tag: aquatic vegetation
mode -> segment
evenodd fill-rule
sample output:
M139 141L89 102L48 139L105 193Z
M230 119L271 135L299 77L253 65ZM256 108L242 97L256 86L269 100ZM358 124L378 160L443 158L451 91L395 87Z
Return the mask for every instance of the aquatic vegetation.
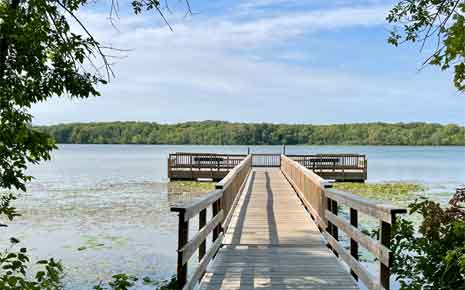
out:
M152 278L148 277L144 277L142 280L144 285L156 286L155 290L172 290L179 289L176 277L174 274L170 279L160 280L153 280Z
M85 235L80 238L84 241L83 242L82 246L78 247L77 250L79 251L83 251L89 249L93 250L104 249L109 249L115 247L123 247L127 245L128 241L129 240L125 237L114 236L106 235L100 237L91 235ZM102 242L106 240L106 243Z
M102 283L93 287L93 290L104 290L108 289L117 290L127 290L133 287L138 280L136 277L130 275L124 274L118 274L112 276L113 280L109 282L108 283L108 287Z
M133 288L140 279L132 275L124 274L118 274L112 276L112 280L106 285L102 282L97 285L93 287L93 290L127 290ZM154 280L149 277L144 277L142 280L142 284L145 285L155 286L154 290L175 290L179 289L176 277L172 276L170 279L162 280Z
M420 184L413 183L395 182L390 183L336 183L332 186L336 189L347 191L367 198L381 200L393 201L395 202L412 200L415 197L419 195L424 195L427 188Z
M39 260L33 264L28 256L27 249L23 247L17 250L17 247L20 242L19 238L10 237L10 247L0 252L0 289L11 290L32 290L39 289L58 290L62 289L61 284L61 279L63 272L63 268L61 264L52 258L48 260ZM11 221L20 215L16 208L11 205L12 201L16 200L16 196L12 194L3 194L0 199L0 217L2 216L8 220ZM28 269L36 265L37 271L32 272ZM5 228L9 226L0 222L0 227Z
M187 181L172 181L168 183L168 189L169 193L202 193L211 191L215 189L215 183L213 182L207 182Z

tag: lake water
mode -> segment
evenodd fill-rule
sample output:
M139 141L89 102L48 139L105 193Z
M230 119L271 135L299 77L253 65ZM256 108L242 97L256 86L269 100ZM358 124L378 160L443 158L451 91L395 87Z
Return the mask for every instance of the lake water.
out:
M206 152L247 153L247 146L175 146L113 145L61 145L53 154L52 161L30 168L29 173L37 178L28 185L28 191L15 203L22 213L0 237L0 248L6 247L9 236L18 237L29 250L34 258L56 257L61 259L66 267L65 285L67 290L78 290L89 289L98 281L107 279L111 274L125 272L141 277L166 278L175 273L177 234L177 216L169 212L169 204L181 197L176 194L169 194L167 184L167 157L170 152ZM456 186L465 183L465 147L334 146L287 146L287 154L324 153L357 153L366 154L368 159L368 182L405 181L421 183L428 187L428 195L445 203ZM250 151L257 153L280 153L281 146L255 146ZM141 286L136 289L150 288Z

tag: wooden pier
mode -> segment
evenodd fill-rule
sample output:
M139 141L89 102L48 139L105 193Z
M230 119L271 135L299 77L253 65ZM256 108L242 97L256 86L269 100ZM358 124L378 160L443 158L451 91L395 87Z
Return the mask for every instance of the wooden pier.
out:
M358 278L369 290L390 289L390 268L392 253L389 248L391 225L395 223L396 215L407 212L403 209L330 188L332 184L288 156L280 155L279 166L253 167L253 155L248 155L216 185L217 189L196 200L172 205L171 210L179 213L179 227L177 277L182 290L193 289L198 286L200 290L265 289L312 289L331 290L358 289ZM361 231L358 222L359 213L379 219L379 241ZM365 248L379 260L379 274L375 278L359 261L359 245ZM190 238L189 224L194 221L198 216L198 231ZM188 263L198 252L198 264L188 272ZM342 231L349 239L349 251L339 239ZM343 216L341 204L349 211ZM211 242L207 243L208 236L212 237Z
M168 162L168 177L171 180L187 180L210 179L217 181L222 179L248 155L232 154L200 153L174 153L169 155ZM312 155L285 155L304 166L323 178L344 182L364 182L367 178L367 160L365 155L355 154L316 154ZM280 167L281 161L281 154L251 154L252 158L252 167Z

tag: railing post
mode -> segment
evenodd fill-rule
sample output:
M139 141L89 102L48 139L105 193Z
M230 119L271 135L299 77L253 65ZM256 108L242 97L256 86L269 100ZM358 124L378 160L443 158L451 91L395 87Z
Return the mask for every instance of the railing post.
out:
M170 153L167 161L168 173L168 179L171 179L171 163L170 158L171 160L171 155Z
M329 221L327 221L327 227L326 231L336 240L338 240L338 227ZM338 206L337 202L329 198L327 198L327 207L328 211L329 211L335 215L338 215ZM338 254L333 247L329 246L329 247L337 257L339 256Z
M327 225L326 232L328 232L331 236L333 232L333 227L332 223L328 220L327 223ZM331 212L332 212L332 200L330 198L326 198L327 204L327 210ZM328 246L331 250L332 249L331 245L328 244Z
M350 163L350 162L351 161L347 162L348 157L347 156L343 156L341 157L342 161L342 179L345 180L345 168L347 163L351 164Z
M193 170L193 157L191 154L190 159L190 165L191 179L194 179Z
M217 214L218 214L221 209L220 200L222 199L219 199L212 204L212 214L214 218ZM216 241L221 231L221 223L213 230L212 241L214 243Z
M359 260L358 247L358 242L353 239L351 239L350 242L350 248L351 256L355 258L357 260ZM350 221L351 225L357 228L358 226L358 213L356 209L350 208ZM354 279L358 281L358 277L351 269L351 274L354 278Z
M390 248L391 232L391 224L384 221L381 221L381 227L380 240L381 244L388 248L389 249ZM380 283L386 290L390 290L390 265L384 265L384 264L380 262ZM395 222L395 218L396 218L394 213L392 213L391 216L391 221L393 225ZM389 262L391 265L392 257L392 256L390 256Z
M213 181L213 167L215 163L214 164L213 158L212 156L210 160L212 160L210 163L212 164L208 167L210 167L210 176L212 179ZM219 164L218 165L219 167Z
M363 168L364 172L364 177L366 181L367 178L367 160L365 156L364 163L364 170Z
M337 216L338 214L338 205L337 201L333 200L332 199L331 211L333 214ZM332 227L332 235L337 241L338 239L338 230L337 226L333 224Z
M203 229L203 227L205 227L207 220L207 210L206 208L199 212L199 231ZM201 262L206 253L206 238L200 245L198 249L198 259L199 263ZM200 283L200 280L203 278L200 278L199 281ZM203 277L203 274L200 276Z
M179 251L188 243L189 222L185 220L185 213L180 211L179 215L178 236L178 243L177 266L177 279L181 290L187 282L187 275L188 267L187 263L183 265L182 252Z
M207 209L203 209L205 210L200 211L199 216L199 231L206 225L207 217ZM201 261L204 256L206 252L206 240L200 244L199 248L199 252L198 256L199 262Z

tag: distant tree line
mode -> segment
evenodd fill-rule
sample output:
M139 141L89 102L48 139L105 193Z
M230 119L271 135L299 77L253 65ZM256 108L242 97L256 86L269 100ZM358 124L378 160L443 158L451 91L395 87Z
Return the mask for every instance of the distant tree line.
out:
M323 125L253 123L234 123L218 121L205 121L201 122L190 122L174 124L163 124L144 122L77 123L37 127L40 130L51 135L59 143L100 144L194 144L217 145L272 145L287 144L346 145L465 145L465 127L452 124L446 125L426 123L370 123Z

